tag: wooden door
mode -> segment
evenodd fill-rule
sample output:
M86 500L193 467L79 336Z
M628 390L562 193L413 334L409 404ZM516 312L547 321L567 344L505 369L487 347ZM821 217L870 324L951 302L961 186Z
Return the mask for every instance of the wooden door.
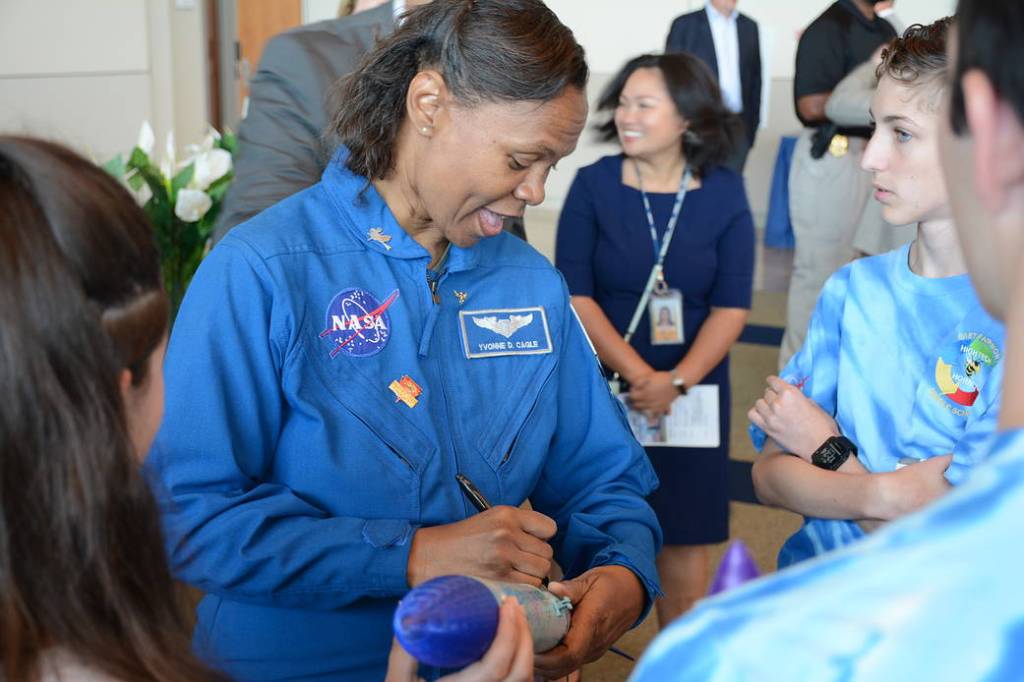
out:
M266 42L276 34L301 24L302 16L302 0L235 0L237 33L236 54L238 69L238 95L239 111L244 113L246 100L249 93L249 80L256 70Z

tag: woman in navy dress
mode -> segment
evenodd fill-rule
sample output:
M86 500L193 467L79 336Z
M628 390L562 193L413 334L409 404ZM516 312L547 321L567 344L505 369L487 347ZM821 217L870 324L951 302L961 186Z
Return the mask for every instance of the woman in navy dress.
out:
M754 242L752 219L741 176L719 165L743 131L739 119L724 107L716 80L705 65L689 54L643 55L628 62L602 95L598 109L615 112L598 130L606 140L618 140L624 153L603 158L578 172L562 210L557 236L556 263L567 280L573 303L606 368L622 375L631 408L656 416L665 414L673 401L690 386L713 383L719 390L720 446L715 448L647 447L661 484L650 500L662 525L666 541L657 563L665 597L658 601L659 622L664 626L705 593L708 577L708 545L728 539L727 471L730 403L728 352L743 330L751 300ZM684 179L687 191L662 264L665 283L682 294L683 343L652 345L650 320L646 309L629 344L623 339L663 244ZM643 196L651 207L649 221Z

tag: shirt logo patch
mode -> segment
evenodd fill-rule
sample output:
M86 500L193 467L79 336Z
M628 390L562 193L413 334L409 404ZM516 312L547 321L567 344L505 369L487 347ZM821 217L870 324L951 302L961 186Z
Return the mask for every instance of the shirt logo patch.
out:
M513 355L551 354L553 348L544 307L536 306L527 308L460 311L459 319L465 355L471 359Z
M974 404L988 375L1002 357L998 348L990 338L976 332L960 333L957 341L940 354L935 365L935 379L939 394L958 405L969 407Z
M329 357L333 358L340 353L359 358L372 356L383 350L389 340L391 331L391 323L388 309L398 297L399 291L395 290L382 302L366 290L358 288L349 288L337 293L329 304L326 313L326 329L318 336L331 340L332 346Z

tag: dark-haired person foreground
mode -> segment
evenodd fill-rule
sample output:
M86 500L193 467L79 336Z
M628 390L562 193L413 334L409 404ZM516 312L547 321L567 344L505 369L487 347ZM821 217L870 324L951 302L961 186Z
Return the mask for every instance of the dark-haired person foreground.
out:
M990 458L965 483L929 508L892 524L854 546L782 572L706 602L655 640L633 678L637 682L789 679L867 681L904 679L1007 682L1024 679L1024 601L1020 597L1020 577L1014 568L1024 564L1024 544L1019 542L1024 506L1024 274L1024 82L1017 75L1024 56L1024 4L1002 0L960 0L949 49L950 67L940 147L953 213L972 280L986 309L1007 323L1006 389L1000 415L1001 434L992 442Z
M502 220L542 201L546 176L556 161L571 152L586 121L586 62L572 34L540 0L436 0L412 11L399 29L372 52L345 84L346 98L333 123L345 148L330 164L322 181L233 230L204 261L177 317L167 358L168 412L152 452L152 469L172 496L165 513L172 559L180 576L208 593L199 607L195 643L201 653L238 679L381 680L391 641L391 618L398 599L413 585L452 572L540 585L556 558L568 579L549 586L575 603L571 628L560 646L536 658L536 668L547 677L563 676L596 658L644 613L658 590L654 560L662 535L646 500L657 479L612 399L556 270L530 246L502 232ZM461 472L496 506L478 514L455 482ZM529 497L534 510L518 508Z
M138 467L153 438L163 409L162 363L169 309L161 284L157 248L148 220L122 187L98 167L57 145L24 138L0 137L0 405L0 632L0 678L13 681L213 681L222 677L204 667L190 652L187 621L165 558L157 504Z
M731 404L727 355L743 328L751 300L754 241L753 223L740 175L719 165L743 136L741 119L725 109L711 70L690 54L644 55L629 61L604 91L598 109L615 114L599 129L605 140L617 140L624 151L579 170L560 215L555 263L565 276L574 305L604 364L627 381L631 407L662 416L686 388L701 384L718 386L720 446L709 448L650 447L646 448L662 486L649 498L662 526L665 544L657 561L664 597L657 602L659 621L665 626L707 591L708 545L728 539L727 461ZM669 239L662 270L667 287L680 291L684 302L675 315L651 317L646 309L630 342L624 339L660 250ZM672 318L683 327L683 338L666 343L665 326ZM681 206L677 206L682 182L689 183ZM650 203L653 225L649 224L645 204Z

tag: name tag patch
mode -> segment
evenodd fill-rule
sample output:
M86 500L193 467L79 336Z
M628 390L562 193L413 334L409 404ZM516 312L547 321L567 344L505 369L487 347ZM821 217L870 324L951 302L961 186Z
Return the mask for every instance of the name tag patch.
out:
M459 316L460 327L464 349L467 358L471 359L515 355L531 355L552 353L553 349L549 328L544 308L537 306L527 308L460 311Z

